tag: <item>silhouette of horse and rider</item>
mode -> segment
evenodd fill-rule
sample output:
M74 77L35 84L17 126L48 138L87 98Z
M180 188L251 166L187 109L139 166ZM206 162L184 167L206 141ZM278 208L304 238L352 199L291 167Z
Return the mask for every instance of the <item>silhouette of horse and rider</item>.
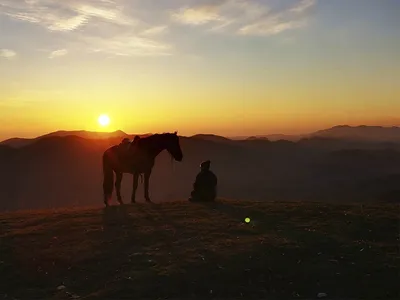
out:
M103 182L104 204L108 207L113 191L114 185L116 189L117 199L120 204L123 204L121 193L121 184L124 173L133 174L133 188L131 198L131 202L135 204L136 192L138 184L139 175L144 175L144 194L146 202L151 202L149 195L149 183L151 174L155 163L155 159L162 151L167 150L174 159L179 162L183 161L183 156L179 141L179 137L175 131L174 133L170 133L156 134L143 138L136 136L132 142L127 138L124 138L119 145L115 145L107 149L103 154ZM196 180L193 185L193 190L189 201L213 201L216 196L217 177L210 169L211 162L209 160L202 163L200 173L196 176ZM114 174L115 172L116 178L114 183Z

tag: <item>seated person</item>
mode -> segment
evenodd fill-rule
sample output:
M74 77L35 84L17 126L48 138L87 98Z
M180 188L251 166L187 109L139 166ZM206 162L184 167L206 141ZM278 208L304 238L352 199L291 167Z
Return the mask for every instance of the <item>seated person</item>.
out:
M195 183L193 185L193 190L191 194L189 201L198 202L210 202L215 200L217 192L217 178L215 174L210 170L210 166L211 162L208 160L201 163L200 168L201 166L201 171L196 177Z

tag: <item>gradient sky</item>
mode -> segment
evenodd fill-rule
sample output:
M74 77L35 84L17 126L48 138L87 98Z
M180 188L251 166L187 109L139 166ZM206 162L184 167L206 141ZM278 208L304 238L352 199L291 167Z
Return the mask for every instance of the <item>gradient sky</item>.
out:
M0 0L0 139L16 136L30 137L57 130L98 130L97 117L102 113L109 114L112 122L108 130L120 129L132 133L158 132L178 130L181 134L208 133L227 135L243 135L277 133L303 133L340 124L359 125L400 125L400 0L178 0L65 0L61 1L39 0Z

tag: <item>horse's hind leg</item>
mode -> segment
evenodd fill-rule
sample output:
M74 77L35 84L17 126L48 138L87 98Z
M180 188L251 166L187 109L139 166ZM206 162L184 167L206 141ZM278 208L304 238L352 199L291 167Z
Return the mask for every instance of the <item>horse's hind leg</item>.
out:
M149 195L149 185L150 177L151 173L145 173L144 178L144 195L145 199L147 202L151 202Z
M109 201L111 200L111 197L109 195L105 194L104 195L104 200L103 200L106 207L110 206L109 205Z
M106 158L107 157L103 157L103 169L104 173L103 184L103 192L104 198L103 200L106 207L110 206L109 205L109 201L111 200L112 193L113 191L114 179L114 172Z
M123 175L123 173L121 173L117 172L116 174L115 189L116 187L117 201L122 205L123 203L121 193L121 186Z
M138 186L138 182L139 174L135 172L133 175L133 186L131 198L131 202L134 203L135 203L135 201L136 191Z

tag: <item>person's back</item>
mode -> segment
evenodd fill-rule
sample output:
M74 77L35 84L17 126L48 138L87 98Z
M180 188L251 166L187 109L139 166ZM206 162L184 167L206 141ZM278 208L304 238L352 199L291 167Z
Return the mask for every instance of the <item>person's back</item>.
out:
M202 171L197 175L195 183L195 188L204 189L210 189L216 186L217 182L217 178L215 174L210 170L206 170Z
M192 193L192 197L189 201L214 201L216 197L217 189L217 181L218 183L217 177L210 169L210 161L206 161L201 164L201 169L200 173L196 177L196 179L193 185L194 189Z

